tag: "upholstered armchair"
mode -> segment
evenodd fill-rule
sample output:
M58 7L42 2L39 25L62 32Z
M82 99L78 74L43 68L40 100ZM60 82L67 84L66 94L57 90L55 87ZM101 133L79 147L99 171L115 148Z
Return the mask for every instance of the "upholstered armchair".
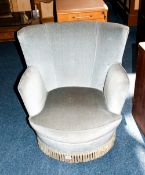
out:
M129 30L127 26L113 23L82 22L68 23L50 23L25 27L18 32L18 38L27 64L27 68L22 76L18 86L18 90L24 103L29 115L29 120L30 124L36 133L40 149L47 155L58 160L69 162L84 162L95 159L102 156L110 150L114 144L116 129L122 120L121 113L122 108L128 93L129 80L125 71L121 65L124 50Z

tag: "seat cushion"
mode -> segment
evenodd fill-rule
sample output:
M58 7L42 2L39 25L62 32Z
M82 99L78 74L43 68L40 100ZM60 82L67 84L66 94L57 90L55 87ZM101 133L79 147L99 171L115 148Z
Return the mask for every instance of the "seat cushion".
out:
M73 143L79 143L91 141L97 138L99 138L110 132L117 127L121 120L121 116L112 113L108 111L105 103L105 99L102 92L96 89L91 88L77 87L65 87L61 88L55 89L48 93L46 103L41 113L35 116L29 118L30 123L37 133L39 136L39 134L50 139L62 142Z

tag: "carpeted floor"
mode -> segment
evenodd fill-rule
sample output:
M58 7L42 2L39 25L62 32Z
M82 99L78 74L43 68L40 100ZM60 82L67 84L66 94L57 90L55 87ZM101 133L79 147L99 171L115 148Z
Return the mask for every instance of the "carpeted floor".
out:
M21 55L15 43L11 42L7 43L0 43L0 175L95 175L99 174L104 175L145 175L145 138L141 134L135 123L131 114L131 96L126 102L122 114L123 114L123 118L122 122L117 130L117 139L113 148L110 152L103 157L99 159L86 163L74 164L69 164L57 161L46 156L41 152L37 145L35 133L33 131L29 126L27 122L27 115L21 105L19 101L16 89L17 79L21 73L24 69L22 62ZM136 30L135 28L131 28L123 60L123 64L129 74L131 81L134 77L135 65L135 38ZM109 17L110 21L118 22L122 22L121 18L117 14L113 14L112 8L108 3L110 11L109 11L111 15Z

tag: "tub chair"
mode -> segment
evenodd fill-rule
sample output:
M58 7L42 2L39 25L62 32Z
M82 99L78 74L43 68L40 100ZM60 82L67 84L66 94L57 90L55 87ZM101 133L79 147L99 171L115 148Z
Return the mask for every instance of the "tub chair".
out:
M36 133L40 149L47 155L61 161L76 163L89 161L100 157L106 154L114 145L116 129L122 120L121 111L128 93L129 80L125 71L121 64L129 29L128 27L120 24L111 23L87 22L71 22L67 23L49 23L24 27L17 34L19 42L23 52L27 67L20 80L18 86L18 90L29 115L29 120L30 124Z

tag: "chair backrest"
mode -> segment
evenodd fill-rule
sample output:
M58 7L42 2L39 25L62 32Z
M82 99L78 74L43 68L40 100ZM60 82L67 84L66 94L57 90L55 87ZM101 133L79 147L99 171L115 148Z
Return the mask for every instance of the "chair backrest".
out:
M112 64L118 63L122 63L122 58L128 34L129 28L126 26L120 24L110 23L88 22L69 22L67 23L50 23L39 25L29 26L22 29L18 32L18 37L25 59L27 66L33 66L38 68L44 80L46 86L48 90L59 87L68 86L81 86L97 88L102 90L107 72L109 68Z

